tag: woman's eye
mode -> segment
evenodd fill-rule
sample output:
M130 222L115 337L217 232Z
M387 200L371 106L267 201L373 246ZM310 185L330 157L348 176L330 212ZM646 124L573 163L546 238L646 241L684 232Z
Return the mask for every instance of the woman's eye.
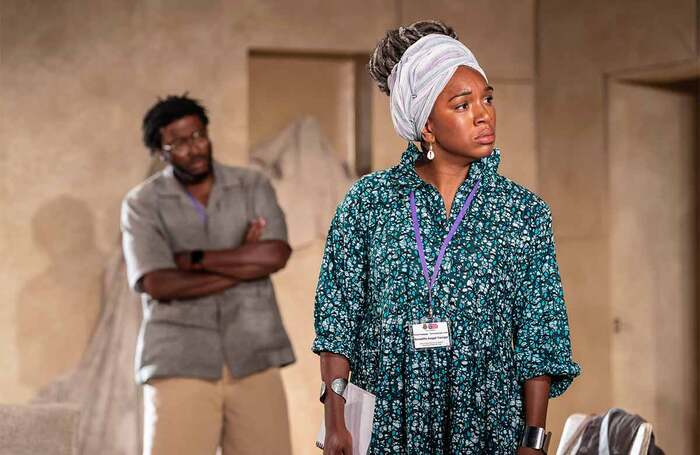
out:
M468 104L469 103L463 103L456 106L456 110L463 110L467 108Z
M485 99L486 103L489 104L493 104L493 96L487 96Z

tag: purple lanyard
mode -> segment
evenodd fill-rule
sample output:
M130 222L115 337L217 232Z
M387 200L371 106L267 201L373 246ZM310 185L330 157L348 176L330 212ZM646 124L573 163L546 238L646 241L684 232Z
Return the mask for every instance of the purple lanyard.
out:
M467 199L464 203L457 217L451 227L440 248L433 271L432 277L430 276L426 261L424 247L420 230L420 225L417 212L414 192L411 192L409 196L412 221L416 242L416 246L420 260L424 277L428 286L430 307L429 308L429 317L432 318L433 312L432 290L437 280L447 247L451 241L460 225L480 186L481 180L479 179L474 185Z
M185 191L190 200L193 206L197 212L198 216L203 224L206 224L208 217L205 206L199 202L189 191Z

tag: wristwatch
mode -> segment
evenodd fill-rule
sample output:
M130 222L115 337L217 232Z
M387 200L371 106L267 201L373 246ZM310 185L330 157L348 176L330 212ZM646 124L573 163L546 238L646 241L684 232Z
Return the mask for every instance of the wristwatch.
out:
M525 426L520 446L524 448L531 448L539 451L546 455L548 451L548 448L551 437L551 432L547 432L544 428L532 426Z
M190 252L190 262L192 266L196 266L201 265L202 261L204 257L204 251L202 250L194 250Z
M345 401L346 399L345 392L347 387L348 381L343 378L336 378L331 382L330 389L335 393L341 396ZM327 393L327 386L325 382L322 382L321 386L320 395L320 400L323 404Z

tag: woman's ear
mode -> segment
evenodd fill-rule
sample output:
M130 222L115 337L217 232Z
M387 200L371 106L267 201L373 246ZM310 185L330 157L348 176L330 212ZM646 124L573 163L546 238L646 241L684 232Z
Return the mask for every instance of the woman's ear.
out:
M430 118L423 129L422 128L421 134L422 138L422 142L429 143L434 143L435 141L435 137L432 131L431 123Z

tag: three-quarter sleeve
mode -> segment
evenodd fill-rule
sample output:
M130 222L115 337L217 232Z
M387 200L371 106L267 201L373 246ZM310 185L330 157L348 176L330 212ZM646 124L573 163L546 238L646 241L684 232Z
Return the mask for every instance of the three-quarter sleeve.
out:
M514 338L517 379L522 382L537 376L548 375L552 378L550 397L555 397L563 393L569 386L574 378L580 374L580 368L572 359L572 354L568 321L562 286L556 258L550 208L541 201L531 219L529 231L529 240L526 244L521 263L514 315Z
M314 317L315 321L315 338L311 349L316 353L325 351L343 355L350 361L351 368L355 366L358 334L366 296L367 280L367 254L365 237L363 232L365 225L359 213L360 205L356 197L357 187L349 192L344 201L340 204L332 221L328 234L316 292Z
M254 190L254 208L255 216L262 216L266 221L266 225L259 240L281 240L286 242L288 238L285 215L278 203L275 191L269 180L264 175L259 174Z
M170 247L162 227L158 220L157 210L154 203L142 195L129 195L122 201L121 214L121 221L122 243L129 285L134 291L142 293L141 278L148 273L154 270L176 268L171 247Z

